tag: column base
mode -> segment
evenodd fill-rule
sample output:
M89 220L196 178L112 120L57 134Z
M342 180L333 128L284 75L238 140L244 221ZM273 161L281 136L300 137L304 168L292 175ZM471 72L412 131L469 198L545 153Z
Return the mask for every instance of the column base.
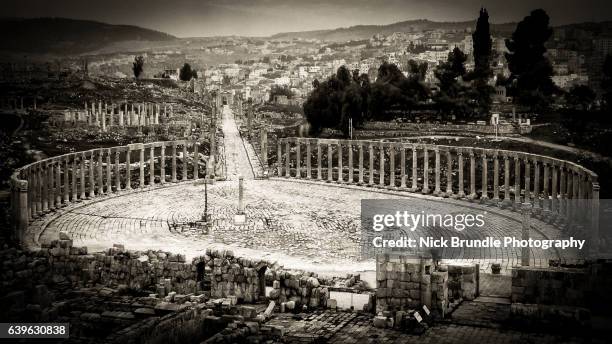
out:
M431 192L432 191L428 188L424 187L421 191L422 194L430 194Z

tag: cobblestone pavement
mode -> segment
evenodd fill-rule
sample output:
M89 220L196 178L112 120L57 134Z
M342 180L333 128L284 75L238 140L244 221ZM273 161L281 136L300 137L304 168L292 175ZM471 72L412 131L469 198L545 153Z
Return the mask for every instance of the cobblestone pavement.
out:
M409 334L396 330L373 328L371 315L354 313L327 311L318 311L313 313L296 315L286 314L280 314L274 319L270 320L267 324L284 328L286 338L298 342L322 342L339 344L420 343L513 343L580 343L587 342L583 339L541 333L528 333L505 329L453 324L438 324L429 328L421 335Z
M235 121L234 115L229 106L224 106L222 114L223 118L222 128L224 135L225 159L227 166L226 172L228 180L237 180L239 175L241 175L246 179L254 179L254 174L252 168L249 162L249 157Z
M217 182L208 186L209 209L214 225L210 235L192 228L188 223L200 220L204 209L204 185L189 183L125 194L112 197L104 196L93 200L71 205L34 223L33 227L42 232L41 241L56 239L59 231L65 231L73 237L75 244L87 246L93 251L108 248L114 243L124 243L128 249L162 249L185 254L190 257L202 254L207 247L231 248L238 254L264 259L277 260L286 266L304 269L354 272L375 269L372 261L359 261L360 223L360 199L404 198L415 211L443 213L470 211L479 207L489 212L486 230L467 233L470 237L520 235L521 226L516 213L469 203L396 193L384 193L365 188L339 187L334 184L310 183L281 180L245 180L245 209L248 221L243 225L234 225L233 221L237 206L238 181ZM485 269L491 261L502 262L507 268L519 260L519 249L482 249L464 250L458 257L480 264ZM549 258L555 257L555 251L532 250L534 265L546 265ZM541 232L555 232L555 228L534 220L533 238L542 238Z

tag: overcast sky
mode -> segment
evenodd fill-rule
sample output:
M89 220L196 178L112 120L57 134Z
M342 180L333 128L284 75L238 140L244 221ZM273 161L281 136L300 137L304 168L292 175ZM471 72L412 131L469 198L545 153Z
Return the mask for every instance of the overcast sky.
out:
M550 15L554 25L579 22L612 20L612 0L326 0L139 0L1 0L1 16L12 17L63 17L93 20L116 24L130 24L162 31L181 37L227 35L241 35L262 36L280 32L325 29L364 24L384 24L413 19L428 19L438 21L459 21L475 19L481 4L488 8L492 22L500 23L520 20L534 8L544 8Z

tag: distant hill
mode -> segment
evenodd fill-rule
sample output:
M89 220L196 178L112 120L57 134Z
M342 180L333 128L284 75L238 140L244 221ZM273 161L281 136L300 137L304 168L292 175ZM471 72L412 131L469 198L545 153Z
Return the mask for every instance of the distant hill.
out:
M118 42L129 41L148 41L155 42L176 40L177 38L168 34L135 26L121 25L114 25L92 21L68 19L64 18L37 18L31 19L13 18L0 19L0 50L13 52L36 53L69 54L78 54L93 51Z
M340 41L370 39L374 34L382 34L387 35L396 32L417 32L427 30L443 29L448 30L457 30L474 29L476 24L476 20L461 22L438 22L421 19L417 20L404 21L386 25L359 25L346 28L341 28L326 30L281 33L271 36L272 39L291 39L296 38L313 39L317 39L329 41ZM491 24L491 29L492 33L506 36L512 33L516 27L516 23L506 23L502 24Z

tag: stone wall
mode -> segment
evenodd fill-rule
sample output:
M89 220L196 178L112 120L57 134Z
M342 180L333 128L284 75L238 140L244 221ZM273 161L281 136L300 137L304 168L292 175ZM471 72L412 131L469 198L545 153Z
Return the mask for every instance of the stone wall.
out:
M377 257L377 269L376 312L405 310L417 308L422 305L426 305L431 308L431 273L433 268L430 260L409 258L404 256L394 256L385 255Z
M512 290L511 299L513 303L577 306L585 306L587 303L586 297L591 291L590 281L586 270L582 269L561 268L512 267Z

